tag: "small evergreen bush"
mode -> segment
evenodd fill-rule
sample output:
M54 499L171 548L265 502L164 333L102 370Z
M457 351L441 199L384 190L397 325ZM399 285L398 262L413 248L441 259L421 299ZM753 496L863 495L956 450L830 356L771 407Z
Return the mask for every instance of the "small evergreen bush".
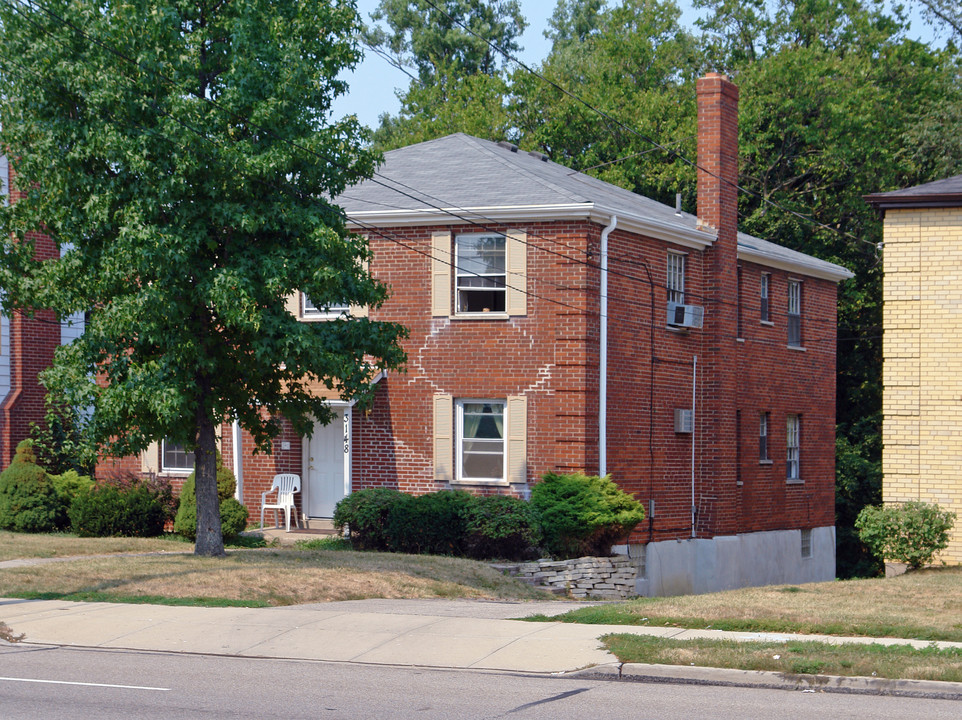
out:
M162 535L167 518L162 502L152 488L143 483L130 485L122 488L111 484L99 484L78 494L70 504L69 515L73 532L82 537L108 537L112 536L149 537Z
M59 495L44 469L37 465L31 440L24 440L18 445L12 462L0 475L0 528L20 532L52 532L63 525L63 507Z
M392 506L406 495L398 490L387 488L370 488L356 491L345 497L336 505L333 517L333 524L340 533L348 530L353 546L361 550L387 551L388 543L386 532L387 518Z
M637 524L644 519L644 507L630 495L619 488L608 476L602 477L579 474L557 474L548 472L532 489L531 504L541 530L545 549L554 557L561 559L583 556L609 556L615 543L626 538Z
M865 506L854 523L861 539L879 558L905 563L911 569L917 569L932 562L933 557L948 546L950 532L957 516L952 511L943 511L938 505L915 501L877 506Z
M533 513L528 503L511 496L478 497L468 510L466 528L467 535L465 543L467 554L476 559L526 560L536 555L535 548L540 541Z
M467 530L467 515L478 498L465 491L443 490L438 492L417 496L403 495L392 504L386 520L385 530L389 551L414 554L464 555Z
M217 454L217 483L222 535L224 539L231 539L246 529L248 520L248 512L246 507L234 498L236 487L236 480L232 471L224 466L220 455ZM182 487L173 527L175 532L192 540L196 540L197 524L195 474L191 473Z

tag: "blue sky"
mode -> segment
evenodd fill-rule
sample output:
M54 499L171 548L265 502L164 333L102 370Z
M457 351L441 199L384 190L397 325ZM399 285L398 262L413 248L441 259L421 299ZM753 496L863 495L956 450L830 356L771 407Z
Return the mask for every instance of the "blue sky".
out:
M377 55L368 51L364 60L354 72L346 76L350 84L350 93L334 103L333 116L340 117L352 113L356 114L362 123L373 128L377 126L380 114L386 112L396 115L399 105L395 93L395 88L406 88L410 79ZM520 59L529 64L536 64L542 61L550 49L550 43L542 35L556 4L556 0L520 0L523 14L529 25L522 37L521 43L524 49L520 54ZM694 30L694 21L701 12L692 8L689 0L679 0L679 5L682 9L682 24ZM911 35L928 40L932 39L932 30L920 20L914 17ZM370 14L377 6L380 0L357 0L358 9L364 21L370 22Z

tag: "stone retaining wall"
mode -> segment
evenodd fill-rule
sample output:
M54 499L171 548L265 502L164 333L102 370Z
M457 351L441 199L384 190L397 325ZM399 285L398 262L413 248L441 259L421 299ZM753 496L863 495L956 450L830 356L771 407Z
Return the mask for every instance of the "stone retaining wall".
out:
M611 557L585 557L568 560L545 560L523 563L505 569L511 574L557 591L562 591L576 598L592 597L599 598L623 598L635 595L636 569L629 557L619 555Z

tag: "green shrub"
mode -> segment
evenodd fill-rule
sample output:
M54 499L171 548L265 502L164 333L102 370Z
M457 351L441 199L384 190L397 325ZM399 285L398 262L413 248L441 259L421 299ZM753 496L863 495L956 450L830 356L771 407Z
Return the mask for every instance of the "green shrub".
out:
M65 499L68 506L74 497L83 491L91 489L95 484L94 480L88 475L80 475L76 470L67 470L63 474L57 475L50 474L49 479L62 499Z
M559 558L572 558L586 555L603 556L610 555L612 545L628 536L635 526L644 519L644 507L630 495L619 488L609 476L601 477L578 474L563 475L548 472L532 489L531 504L543 537L544 548L553 556Z
M402 495L391 504L386 520L385 533L390 551L416 554L464 555L467 530L467 517L470 509L478 499L466 491L444 490L420 496Z
M51 532L63 526L63 507L60 497L46 472L37 464L31 440L24 440L18 445L12 462L0 475L0 528L20 532Z
M370 488L356 491L345 497L336 505L333 517L333 523L336 529L341 532L348 531L353 545L356 549L384 551L388 549L386 530L387 517L391 507L401 497L406 495L398 490L386 488Z
M941 510L938 505L915 501L898 504L888 504L881 506L865 506L854 522L860 538L874 554L883 559L906 563L910 569L917 569L930 563L936 554L947 547L949 540L949 532L953 526L956 516L953 512Z
M73 532L82 537L98 537L121 536L150 537L162 534L167 519L162 502L147 484L134 484L124 488L109 484L99 484L78 494L70 504L69 515Z
M467 534L465 543L467 554L475 559L497 559L520 560L528 559L536 554L535 548L540 542L533 513L529 504L517 498L509 496L478 497L473 505L468 509L466 529Z
M236 480L232 471L223 466L219 453L217 459L217 482L222 535L224 539L231 539L247 528L248 514L247 508L233 497L236 487ZM191 473L181 489L178 506L173 526L175 532L192 540L196 540L197 524L195 474Z

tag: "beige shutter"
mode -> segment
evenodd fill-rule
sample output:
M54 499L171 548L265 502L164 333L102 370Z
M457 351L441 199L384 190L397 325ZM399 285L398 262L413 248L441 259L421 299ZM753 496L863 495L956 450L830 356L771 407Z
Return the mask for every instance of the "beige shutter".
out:
M141 453L141 471L145 473L151 473L158 474L161 472L160 455L160 443L155 441L150 444L147 449Z
M432 296L432 315L436 317L447 317L451 315L451 276L452 256L451 233L447 231L437 231L432 234L431 290Z
M454 436L453 400L451 395L441 394L435 394L433 400L434 480L440 482L451 482L453 478Z
M518 230L513 230L506 235L506 280L507 288L506 307L508 315L517 316L523 316L527 314L527 282L526 259L527 251L526 232Z
M526 443L527 425L527 398L523 396L508 396L507 401L507 438L506 442L508 477L509 483L527 483Z
M349 308L349 312L352 317L362 318L363 317L368 317L369 313L369 307L366 305L356 305L352 304ZM362 268L365 274L369 272L369 263L366 259L362 261Z
M301 317L301 292L295 292L286 296L285 301L285 306L288 312L292 314L295 318L300 319Z

